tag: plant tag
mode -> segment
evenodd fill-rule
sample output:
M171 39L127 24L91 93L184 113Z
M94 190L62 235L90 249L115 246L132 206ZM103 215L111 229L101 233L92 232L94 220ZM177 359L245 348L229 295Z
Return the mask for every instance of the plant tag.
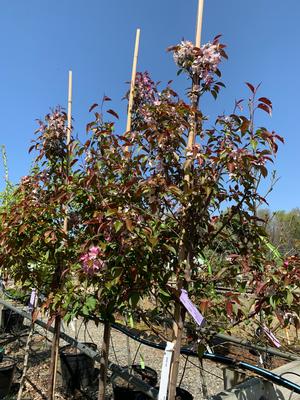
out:
M167 400L167 395L169 380L170 370L172 355L175 343L169 342L167 342L164 354L162 365L162 370L159 389L158 400Z
M181 302L189 313L193 318L197 324L201 327L205 321L204 317L202 315L197 308L189 298L186 290L182 289L181 291L180 300Z
M274 346L278 348L281 347L281 343L280 342L270 330L264 325L262 328L263 331L268 338L273 344Z
M29 311L33 311L36 305L36 289L33 288L31 294L28 306Z
M213 354L213 352L209 345L207 344L206 343L206 348L208 353L211 354Z

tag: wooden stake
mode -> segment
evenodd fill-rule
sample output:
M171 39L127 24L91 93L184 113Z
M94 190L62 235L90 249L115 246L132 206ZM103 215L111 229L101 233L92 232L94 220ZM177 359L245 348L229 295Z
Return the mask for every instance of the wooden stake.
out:
M198 0L198 8L197 19L196 34L195 45L196 47L200 47L201 45L202 27L203 18L204 0Z
M197 21L196 29L195 46L200 48L201 44L202 28L203 18L204 0L198 0L198 4ZM196 132L196 123L194 123L189 133L187 148L188 150L192 149L193 146L195 142ZM198 102L195 103L197 104L192 104L193 107L197 108L198 106ZM192 92L195 86L195 82L193 82L192 90Z
M99 385L98 400L105 400L106 385L107 381L108 359L109 351L110 339L111 325L107 320L104 324L104 329L102 346L101 353L100 367L99 380Z
M285 332L287 340L288 345L292 344L291 343L289 332L289 327L286 327L285 330Z
M175 306L173 330L173 343L175 343L172 361L169 386L168 400L175 400L176 392L176 387L179 367L181 343L183 332L185 314L185 310L179 302ZM190 263L190 256L189 251L186 247L186 241L182 240L179 258L179 264L186 263L185 278L185 282L179 281L177 287L179 293L183 286L187 289L191 276L189 261ZM191 104L194 109L194 114L193 123L189 133L187 145L186 149L186 153L192 150L195 143L196 133L197 127L196 112L198 108L198 100ZM203 16L204 0L198 0L197 24L196 29L195 47L200 47L201 43L201 37ZM186 190L190 187L190 168L191 162L188 158L188 153L187 155L187 159L184 166L185 175L184 176L186 183ZM192 87L192 91L200 82L193 81ZM187 234L183 231L183 235Z
M67 137L67 146L69 146L71 138L72 122L72 71L69 71L68 90L68 104L67 123L67 130L68 128Z
M50 400L54 400L55 395L56 381L58 361L59 348L60 336L61 322L61 318L59 314L55 318L55 322L53 338L52 343L51 356L49 376L48 399ZM72 124L72 71L69 71L68 88L68 102L67 125L67 138L66 142L67 146L66 173L66 184L68 184L68 180L70 159L70 147ZM64 219L63 225L63 229L66 237L68 233L68 216L66 215ZM62 262L58 261L62 264L58 266L58 284L60 287L61 283L60 278L63 268Z
M68 101L67 122L67 143L66 141L67 147L67 165L66 178L67 182L65 183L68 183L69 168L71 154L70 153L71 129L72 131L72 71L69 71L68 88ZM67 236L68 230L68 218L69 217L65 216L64 221L64 225L63 230L64 228L64 232Z
M136 34L135 45L133 61L132 69L132 73L131 80L129 97L128 110L127 117L126 132L128 132L131 130L132 112L134 97L134 93L136 77L137 64L138 60L139 49L140 33L140 29L137 29ZM126 150L128 149L126 146Z

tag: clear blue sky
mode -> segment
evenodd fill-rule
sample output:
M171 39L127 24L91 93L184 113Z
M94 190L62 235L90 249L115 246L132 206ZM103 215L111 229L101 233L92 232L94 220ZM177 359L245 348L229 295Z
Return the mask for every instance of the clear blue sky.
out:
M135 31L137 27L141 28L141 44L138 70L148 70L155 80L167 81L174 78L176 88L183 92L188 83L183 76L176 77L176 70L171 57L165 50L168 46L178 43L182 38L194 40L197 0L58 0L2 0L0 18L0 47L1 51L0 74L0 143L6 144L11 181L16 182L29 171L31 159L27 151L36 126L35 119L41 118L56 104L66 106L68 69L73 69L74 83L73 111L75 131L81 135L89 118L87 110L91 104L100 100L104 93L114 99L112 107L124 116L127 105L120 100L127 88L125 83L130 78ZM221 32L228 47L229 61L222 65L223 79L227 87L217 103L208 98L204 102L204 109L209 115L231 111L234 99L248 95L243 82L262 83L261 94L272 99L274 106L273 118L269 119L262 116L261 122L285 137L286 144L281 146L275 167L281 179L269 199L271 209L289 209L300 206L300 194L299 175L300 141L298 117L300 113L300 80L299 76L300 48L300 0L206 0L205 5L203 29L203 41L208 41ZM2 179L4 169L0 166L0 173ZM4 185L0 179L0 189Z

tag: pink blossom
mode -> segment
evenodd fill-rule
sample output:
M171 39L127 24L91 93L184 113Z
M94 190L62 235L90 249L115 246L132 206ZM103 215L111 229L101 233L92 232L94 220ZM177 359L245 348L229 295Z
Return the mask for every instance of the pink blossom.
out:
M104 260L100 258L101 254L101 252L100 248L96 246L92 246L88 251L88 252L84 254L80 257L80 261L82 262L82 267L85 272L89 275L93 275L104 268L106 264Z
M174 60L177 65L181 68L186 70L187 72L204 80L206 85L210 85L213 81L213 74L218 70L218 65L221 61L221 54L219 44L207 43L201 46L200 50L196 47L194 47L192 43L188 41L182 41L176 48L174 52Z
M89 251L90 256L95 258L99 255L100 251L99 247L95 246L94 246L90 248Z

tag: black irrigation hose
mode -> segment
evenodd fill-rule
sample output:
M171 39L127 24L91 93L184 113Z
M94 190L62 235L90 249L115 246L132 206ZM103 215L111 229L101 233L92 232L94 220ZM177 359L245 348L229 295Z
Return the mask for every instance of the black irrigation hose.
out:
M266 370L248 363L240 361L236 361L228 357L223 356L215 354L211 354L206 352L203 354L203 358L211 361L224 364L232 367L250 371L255 373L260 376L274 383L284 387L296 393L300 394L300 386L278 375ZM165 344L157 344L150 341L146 339L142 339L125 328L119 324L113 323L112 327L128 336L137 341L150 347L162 350L166 349L165 348ZM27 313L14 307L0 299L0 303L7 305L7 307L12 309L27 318L31 319L31 316ZM190 355L188 356L198 357L197 353L189 349L185 348L181 348L181 354ZM43 326L48 328L51 332L52 329L50 328L42 321L37 320L36 323ZM67 337L69 335L62 334L61 336ZM121 374L124 371L117 371ZM96 353L91 350L90 351L92 353Z
M290 353L284 352L281 351L268 346L264 346L253 344L245 339L241 339L231 336L219 333L213 336L224 341L232 343L240 346L270 354L276 356L292 361L300 361L300 357L294 355ZM5 295L11 299L18 300L18 298L8 293L0 276L0 291L2 290ZM46 297L41 293L39 293L39 299L43 301ZM116 330L118 326L122 326L116 323ZM22 298L28 297L28 295L24 295ZM99 321L102 322L104 321Z
M300 386L278 375L266 370L248 363L240 361L235 361L235 360L225 356L214 354L212 354L205 352L203 358L211 361L224 364L232 367L250 371L255 373L260 376L276 384L284 387L296 393L300 394ZM128 330L121 325L115 323L111 325L115 329L125 334L131 338L141 343L150 347L162 350L166 349L165 348L165 344L160 344L154 343L146 339L142 339ZM192 350L183 347L181 350L181 354L182 354L194 357L198 357L198 354Z

